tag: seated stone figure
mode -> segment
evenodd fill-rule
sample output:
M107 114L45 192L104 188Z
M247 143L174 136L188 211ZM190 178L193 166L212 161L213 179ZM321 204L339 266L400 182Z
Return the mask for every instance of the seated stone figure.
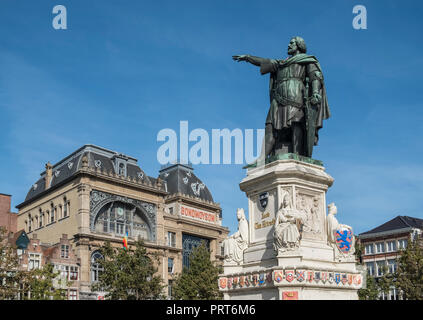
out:
M290 196L288 192L284 191L282 197L282 201L276 217L274 235L274 249L279 253L288 250L293 250L298 247L300 238L300 233L298 229L297 222L303 223L304 219L304 214L297 210L292 208L292 204L290 200Z
M244 209L240 208L237 211L238 227L238 231L226 239L225 239L223 243L224 249L224 256L226 262L235 262L239 264L243 262L243 254L244 250L248 247L249 239L249 233L248 222L245 217Z

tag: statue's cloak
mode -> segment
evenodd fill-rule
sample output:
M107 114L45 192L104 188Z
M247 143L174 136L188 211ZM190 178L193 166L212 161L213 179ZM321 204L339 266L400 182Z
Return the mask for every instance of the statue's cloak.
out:
M315 134L316 137L314 145L316 145L318 140L318 130L323 127L323 120L327 119L331 116L329 107L327 99L326 90L323 77L323 73L320 65L316 57L302 53L301 53L284 60L265 59L260 66L260 70L261 74L265 74L270 72L270 81L269 86L270 104L275 99L274 94L274 87L276 83L277 70L280 68L283 68L295 63L298 64L304 64L304 65L312 63L315 64L322 75L320 92L321 98L321 102L317 105L318 111L315 126L316 129Z

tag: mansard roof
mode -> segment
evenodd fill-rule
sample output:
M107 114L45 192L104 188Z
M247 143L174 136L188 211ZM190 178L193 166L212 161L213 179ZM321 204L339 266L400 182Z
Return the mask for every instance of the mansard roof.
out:
M68 156L53 165L52 172L52 177L50 187L51 188L66 180L75 174L82 166L82 157L86 154L88 161L88 166L95 169L98 168L117 175L118 168L117 163L123 160L126 164L126 175L132 178L141 179L142 182L151 183L151 178L147 176L137 163L137 159L117 152L93 145L88 144L83 146ZM27 194L25 201L26 202L36 197L45 190L46 180L46 170L40 174L42 176L31 187ZM118 161L115 159L121 159Z
M214 203L213 198L209 190L205 184L193 173L193 167L187 164L176 163L167 166L161 169L159 177L165 181L166 191L170 193L171 195L179 193L204 200L209 201Z
M410 229L410 230L414 228L423 229L423 219L416 218L407 216L397 216L391 220L377 227L366 232L360 234L359 236L382 233L392 232L398 230Z

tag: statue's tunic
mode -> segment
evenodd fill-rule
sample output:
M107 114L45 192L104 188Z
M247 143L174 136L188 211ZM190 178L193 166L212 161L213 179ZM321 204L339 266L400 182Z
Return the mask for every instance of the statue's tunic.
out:
M274 129L281 129L289 127L293 121L298 122L302 121L304 117L303 104L303 98L305 89L304 84L306 71L306 67L299 64L290 64L292 65L276 70L275 82L271 93L273 97L269 111L266 120L266 124L269 123L273 124Z
M306 54L298 54L285 60L278 60L249 56L248 61L259 66L261 74L265 74L270 73L270 108L266 120L266 124L271 123L274 129L278 130L290 127L292 122L304 122L304 96L310 96L311 92L305 93L305 88L306 78L309 78L309 90L311 91L311 82L318 79L322 85L319 93L323 99L318 106L318 113L315 125L316 129L316 137L315 144L317 144L318 136L318 130L323 126L323 120L330 117L330 113L327 101L324 83L320 65L318 61L314 56L310 56Z

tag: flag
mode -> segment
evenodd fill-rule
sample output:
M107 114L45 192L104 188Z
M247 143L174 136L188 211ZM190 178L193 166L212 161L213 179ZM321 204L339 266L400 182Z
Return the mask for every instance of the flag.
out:
M123 239L123 246L126 251L128 248L128 232L126 232L126 234L124 238Z

